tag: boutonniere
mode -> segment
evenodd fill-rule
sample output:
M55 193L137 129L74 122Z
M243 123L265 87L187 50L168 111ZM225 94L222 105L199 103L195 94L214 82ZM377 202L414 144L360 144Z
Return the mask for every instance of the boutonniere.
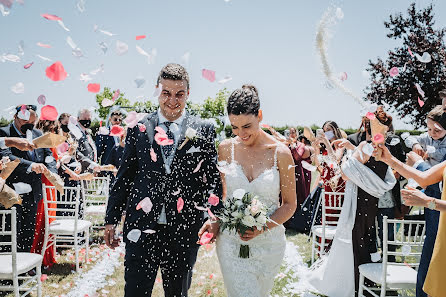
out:
M198 137L197 132L195 129L188 127L185 134L186 138L178 149L181 150L186 144L189 140L193 141Z

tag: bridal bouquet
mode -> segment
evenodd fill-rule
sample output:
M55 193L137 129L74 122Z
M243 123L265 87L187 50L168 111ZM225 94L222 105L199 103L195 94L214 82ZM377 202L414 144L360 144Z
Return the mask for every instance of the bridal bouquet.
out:
M267 216L267 208L258 198L258 197L246 192L244 189L238 189L233 192L233 197L228 197L223 205L224 207L217 217L219 218L221 231L226 230L238 232L243 236L247 230L254 230L255 227L258 230L263 230L267 229L267 222L271 221ZM239 258L249 258L249 245L240 245Z

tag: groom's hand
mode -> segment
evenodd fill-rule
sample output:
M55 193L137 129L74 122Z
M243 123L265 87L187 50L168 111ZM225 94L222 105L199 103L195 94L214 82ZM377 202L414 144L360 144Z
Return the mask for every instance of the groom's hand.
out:
M109 248L113 249L119 246L120 240L117 238L115 238L115 225L111 224L107 224L106 226L105 224L105 236L104 234L106 244Z
M199 231L198 236L200 239L203 234L206 231L213 234L213 237L209 243L211 244L215 242L217 236L219 231L219 222L212 222L209 220L207 221L206 221ZM199 243L199 242L200 241L196 242Z

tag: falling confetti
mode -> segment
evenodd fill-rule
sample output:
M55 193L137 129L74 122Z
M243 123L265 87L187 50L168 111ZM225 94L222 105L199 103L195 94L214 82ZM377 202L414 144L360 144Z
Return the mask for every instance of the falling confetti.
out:
M57 21L60 26L66 31L69 32L70 31L65 25L62 20L59 20Z
M430 63L432 59L431 55L428 53L426 52L425 51L421 57L420 55L416 53L414 54L418 61L420 61L422 63Z
M432 154L436 152L436 148L433 146L428 146L430 145L426 146L426 151L428 154Z
M421 97L418 97L418 103L420 107L423 107L425 103L424 101L419 98Z
M139 239L141 235L141 230L137 229L132 229L132 230L128 232L127 237L127 239L131 241L131 242L135 242L136 243Z
M394 138L392 138L391 142L389 144L390 146L394 146L400 143L400 139L396 137Z
M154 98L158 98L161 94L162 89L163 87L161 83L159 83L158 86L157 85L154 91L153 96Z
M389 72L389 75L392 77L394 77L398 75L399 73L399 69L396 67L392 67Z
M406 140L410 135L410 133L408 132L404 132L401 134L401 138L404 140Z
M211 82L214 82L215 80L215 71L210 70L206 69L202 69L202 75L203 77Z
M341 72L339 75L339 79L342 81L346 81L348 77L347 73L345 72Z
M214 206L217 206L219 202L219 197L214 194L210 194L209 198L208 199L208 203Z
M114 101L111 100L107 98L104 98L101 103L102 106L104 107L108 107L114 105Z
M146 35L138 35L137 37L136 35L136 40L141 40L146 38Z
M180 196L177 201L177 209L178 213L182 213L181 212L184 206L184 201Z
M305 161L301 161L301 164L303 168L311 172L315 172L317 168L317 167Z
M369 143L365 144L362 148L362 152L369 156L371 156L374 150L373 146Z
M51 45L48 44L44 44L40 42L38 42L37 45L44 48L51 48Z
M19 56L11 54L7 54L5 55L6 54L2 55L2 58L7 61L14 62L20 62L21 60L21 58Z
M24 69L29 69L34 63L35 62L30 62L32 63L29 63L25 65L24 64Z
M45 61L52 61L52 59L42 56L38 54L36 54L36 56Z
M64 68L61 62L58 61L51 65L52 66L47 67L45 72L47 77L54 81L60 81L65 80L66 76L67 78L67 73Z
M13 186L16 193L19 194L19 195L28 193L32 191L32 189L31 185L21 182L17 183L13 183Z
M336 13L335 13L337 18L340 20L342 20L344 18L344 14L341 8L339 7L337 8L336 9Z
M100 42L99 45L104 54L106 53L108 49L108 45L104 42Z
M232 80L232 77L230 76L225 76L225 77L217 82L220 84L224 84Z
M125 43L121 41L117 40L116 43L116 53L119 55L123 55L127 53L128 51L128 45Z
M199 171L203 162L204 162L204 158L203 160L201 160L193 171L193 173L195 173Z
M113 33L112 33L108 31L103 30L99 30L99 32L100 32L111 37L111 36L118 35Z
M367 112L366 117L371 120L377 119L376 118L375 113L371 112Z
M148 197L145 198L139 202L136 208L136 210L138 210L142 209L145 213L149 213L152 210L153 204L150 198Z
M136 85L137 88L141 88L145 85L146 81L143 77L137 77L134 81Z
M157 162L157 156L153 148L151 148L150 151L151 160L154 162Z
M94 93L98 93L100 90L100 84L96 83L89 83L87 87L88 91Z
M416 87L418 92L423 98L425 97L425 93L422 89L418 83L415 83L415 87Z
M47 14L41 14L41 16L48 20L54 20L56 21L61 20L63 19L55 15Z
M37 99L38 104L43 105L45 105L46 101L46 97L44 95L40 95Z
M408 51L411 57L414 57L414 55L411 50L409 46L408 49Z
M19 82L17 83L10 88L13 93L18 94L23 94L25 90L25 87L23 82Z

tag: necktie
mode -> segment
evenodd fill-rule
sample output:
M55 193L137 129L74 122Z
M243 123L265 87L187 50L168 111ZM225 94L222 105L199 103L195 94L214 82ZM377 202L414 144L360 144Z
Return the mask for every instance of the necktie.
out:
M174 148L174 144L170 144L172 145L166 145L162 146L162 149L165 155L166 159L168 159L171 155L172 152ZM170 129L170 124L171 126L172 122L164 122L164 126L165 125L167 129L166 133L169 139L172 139L175 144L175 141L173 133Z

